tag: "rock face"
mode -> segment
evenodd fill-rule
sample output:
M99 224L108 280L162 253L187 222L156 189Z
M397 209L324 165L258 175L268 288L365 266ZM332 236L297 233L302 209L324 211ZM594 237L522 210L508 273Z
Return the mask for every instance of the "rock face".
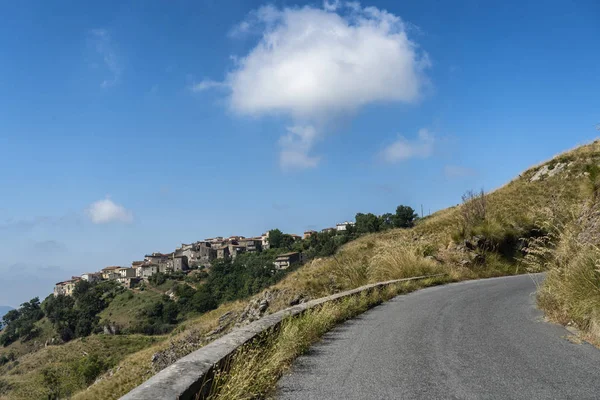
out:
M266 290L252 299L241 313L234 311L230 311L220 316L218 322L218 326L206 334L197 329L192 330L183 337L176 340L172 340L165 349L153 354L151 358L152 368L155 373L172 364L179 359L227 333L233 328L247 325L252 322L257 320L264 316L273 306L275 301L279 300L278 307L282 306L300 304L309 300L309 297L301 294L294 295L284 290ZM285 299L291 297L291 301Z
M151 360L153 371L157 372L165 368L184 356L192 352L223 335L233 326L238 317L238 312L230 311L220 316L219 321L219 325L214 329L207 333L202 333L199 329L192 330L182 338L177 340L172 340L167 348L152 355Z
M212 340L214 340L204 335L198 330L191 330L189 333L179 340L172 340L167 348L152 355L151 360L153 369L155 373L165 368L184 356L196 350Z
M303 295L302 294L298 294L292 298L288 304L289 306L293 306L307 302L309 299Z
M270 304L274 301L276 297L276 293L268 290L251 300L241 314L237 323L236 326L241 326L246 325L252 322L261 318L265 313L269 307Z
M543 166L530 178L530 182L538 181L545 177L550 177L554 176L558 174L565 169L568 165L565 163L558 163L556 164L547 164Z
M103 329L103 333L109 335L116 335L120 333L120 329L118 325L113 323L107 323L102 327Z

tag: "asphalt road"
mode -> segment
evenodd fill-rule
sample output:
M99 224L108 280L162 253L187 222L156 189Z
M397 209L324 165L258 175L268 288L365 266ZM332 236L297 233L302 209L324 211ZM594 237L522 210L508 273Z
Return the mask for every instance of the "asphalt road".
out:
M544 322L542 314L535 306L535 280L544 279L538 275L501 278L466 282L431 288L398 297L363 314L331 331L305 355L295 362L291 371L280 380L277 395L279 399L301 400L310 399L525 399L600 399L600 351L588 344L577 344L567 339L572 335L562 326Z

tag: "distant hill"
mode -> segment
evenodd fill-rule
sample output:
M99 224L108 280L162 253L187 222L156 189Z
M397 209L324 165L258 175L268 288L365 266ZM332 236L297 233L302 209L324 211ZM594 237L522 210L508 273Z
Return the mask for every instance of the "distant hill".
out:
M0 319L9 311L13 309L12 307L8 306L0 306Z

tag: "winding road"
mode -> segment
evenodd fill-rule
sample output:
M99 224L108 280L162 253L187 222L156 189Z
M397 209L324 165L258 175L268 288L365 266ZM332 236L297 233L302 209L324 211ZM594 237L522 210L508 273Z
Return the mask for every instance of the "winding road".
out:
M561 326L544 322L542 313L535 306L536 283L544 279L542 275L510 277L471 281L430 288L397 297L341 325L329 333L305 355L296 360L290 372L280 379L276 398L293 400L386 399L600 399L600 351L587 343L577 344L572 334Z

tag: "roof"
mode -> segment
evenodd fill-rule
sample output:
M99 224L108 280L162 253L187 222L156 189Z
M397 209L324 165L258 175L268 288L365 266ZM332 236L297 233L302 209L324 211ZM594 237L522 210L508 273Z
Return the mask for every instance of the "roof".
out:
M64 284L66 284L74 282L81 280L80 277L72 277L72 279L56 283L56 286Z
M159 257L163 258L171 256L173 253L166 254L160 253L153 253L150 255L145 255L145 257L152 257L154 258Z
M297 255L301 253L298 252L292 252L288 253L281 254L276 258L289 257L293 255Z
M119 269L123 267L117 266L109 266L104 268L103 267L102 271L106 271Z

